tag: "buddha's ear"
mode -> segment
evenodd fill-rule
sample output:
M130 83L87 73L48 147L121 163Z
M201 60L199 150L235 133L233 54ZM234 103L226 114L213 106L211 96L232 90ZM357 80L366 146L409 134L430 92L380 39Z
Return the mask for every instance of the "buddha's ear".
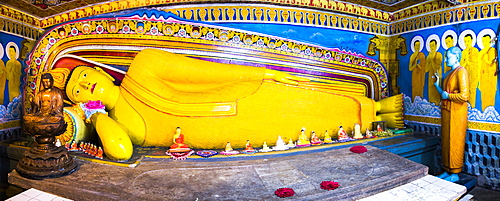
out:
M115 80L115 78L113 77L102 69L103 68L97 67L95 67L96 70L101 73L108 77L108 78L114 82Z

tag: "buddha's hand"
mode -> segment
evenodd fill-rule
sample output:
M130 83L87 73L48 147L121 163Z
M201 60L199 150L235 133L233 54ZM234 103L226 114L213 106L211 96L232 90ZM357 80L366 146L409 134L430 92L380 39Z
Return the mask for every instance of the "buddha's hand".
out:
M276 81L277 82L279 82L292 85L297 85L299 81L300 82L306 82L310 81L309 79L292 75L284 72L268 69L266 69L264 79L272 79Z
M434 79L435 77L435 85L439 85L439 77L438 73L435 73L433 77Z

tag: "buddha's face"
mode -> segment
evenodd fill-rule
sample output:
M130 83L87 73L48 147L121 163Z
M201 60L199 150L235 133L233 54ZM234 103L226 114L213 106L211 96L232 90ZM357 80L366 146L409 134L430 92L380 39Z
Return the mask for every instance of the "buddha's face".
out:
M434 41L432 41L429 43L430 49L432 52L436 51L436 42Z
M420 41L416 41L414 44L414 50L415 52L419 52L420 50Z
M79 102L95 101L100 100L106 104L105 100L107 99L110 94L106 94L115 86L112 80L105 74L93 68L87 67L77 67L72 74L66 86L66 92L69 99L76 103Z
M42 84L45 90L46 89L52 88L53 84L52 80L48 79L42 79Z
M9 49L8 54L11 59L16 59L16 49L15 48L11 46Z
M482 39L482 41L484 48L487 48L491 46L491 37L489 35L485 35Z
M449 48L454 46L453 43L454 42L452 37L448 37L445 39L445 43L448 49Z
M472 45L472 37L471 36L468 36L464 37L464 42L466 47L471 47Z

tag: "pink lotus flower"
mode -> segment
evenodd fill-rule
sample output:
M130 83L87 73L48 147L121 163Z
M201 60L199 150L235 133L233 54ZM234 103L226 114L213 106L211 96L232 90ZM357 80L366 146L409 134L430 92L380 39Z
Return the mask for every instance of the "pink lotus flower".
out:
M85 107L88 109L103 109L106 107L103 104L100 100L96 100L98 101L90 101L85 104Z

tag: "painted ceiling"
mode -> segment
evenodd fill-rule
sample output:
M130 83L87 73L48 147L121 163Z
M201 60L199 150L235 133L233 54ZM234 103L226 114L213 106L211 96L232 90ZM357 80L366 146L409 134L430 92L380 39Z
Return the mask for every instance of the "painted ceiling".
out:
M56 15L95 4L116 1L114 0L2 0L0 4L2 4L38 18L44 18ZM343 2L355 4L388 12L393 12L407 8L431 0L344 0L336 2ZM303 0L303 6L311 6L320 3L330 2L329 0ZM168 3L175 2L170 0L144 0L149 5L154 5L163 2ZM279 4L289 4L293 2L294 5L297 0L289 0L267 1L261 1L263 2L271 3L275 2ZM197 2L202 3L219 3L224 1L204 1L202 0ZM226 0L223 2L236 2ZM249 1L240 1L244 3ZM194 3L197 0L193 0Z

